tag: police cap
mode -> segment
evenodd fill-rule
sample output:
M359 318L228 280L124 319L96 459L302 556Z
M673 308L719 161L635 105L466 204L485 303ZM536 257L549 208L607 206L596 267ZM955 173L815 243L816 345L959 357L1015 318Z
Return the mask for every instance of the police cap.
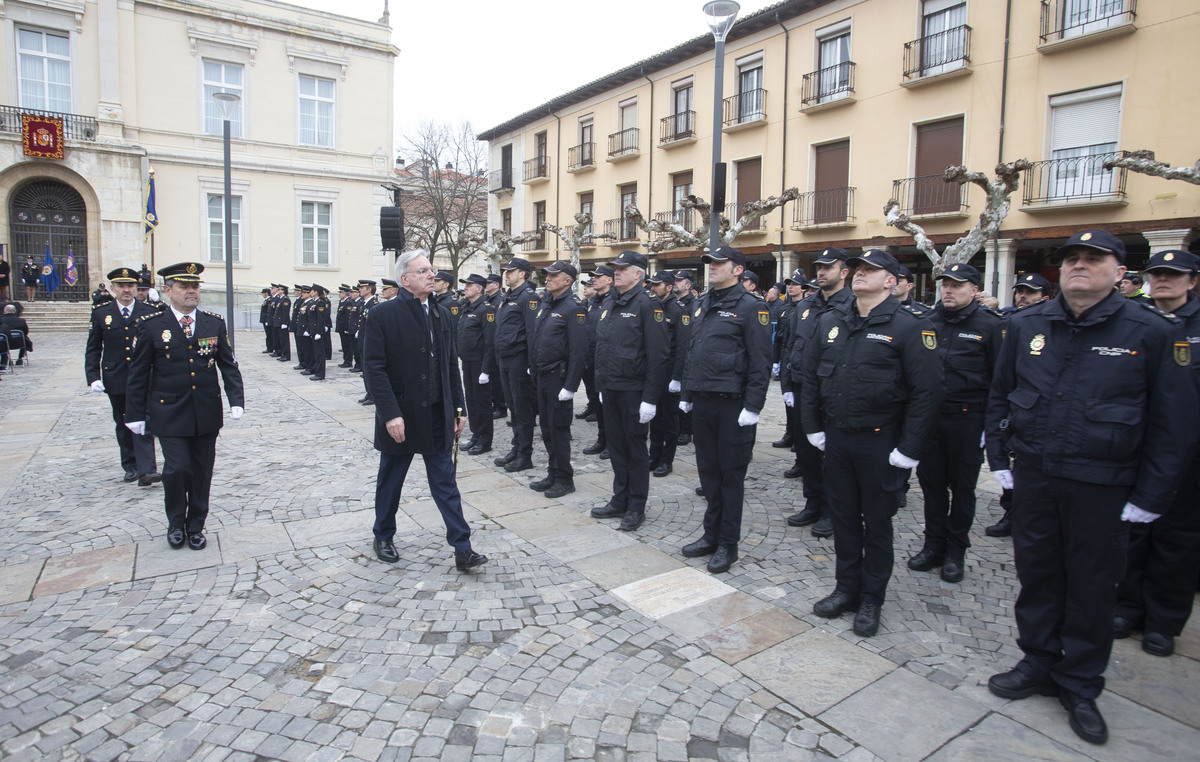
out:
M448 284L453 285L454 281L454 277L452 273L444 270L439 270L435 275L435 280L440 280Z
M1061 260L1068 250L1076 248L1085 248L1114 255L1120 264L1124 264L1126 253L1125 245L1119 238L1103 230L1085 230L1074 235L1055 251L1055 258Z
M814 260L814 264L821 265L826 265L838 262L846 263L849 258L849 254L846 250L839 248L831 247L823 250L818 258Z
M543 272L547 274L566 273L574 280L578 278L578 269L568 262L562 261L555 261L548 266L541 268Z
M1184 250L1168 250L1155 253L1150 257L1149 262L1145 269L1146 273L1156 270L1167 270L1195 274L1200 270L1200 261L1195 254Z
M608 264L612 267L622 267L635 266L641 268L644 272L649 266L647 257L639 252L628 250L621 251L617 258Z
M1013 288L1027 288L1034 291L1046 292L1047 294L1051 289L1051 284L1047 279L1039 274L1034 273L1030 273L1018 277Z
M731 260L737 266L746 267L746 258L744 253L732 247L724 246L711 253L705 253L702 257L702 261L706 264L715 262L720 264Z
M197 283L201 282L200 275L204 270L204 266L199 263L184 262L171 265L158 270L157 274L161 276L166 280L171 280L185 282Z
M858 257L852 257L846 260L847 264L856 267L865 265L866 266L885 270L894 276L899 277L900 265L894 256L885 251L871 248Z
M505 271L516 270L521 270L527 273L532 273L532 264L527 260L520 257L513 257L508 263L501 268Z
M487 279L483 276L479 274L472 274L464 279L460 279L460 283L467 284L475 284L484 287L487 283Z
M673 285L675 281L675 276L671 271L663 270L658 270L652 277L648 279L648 283L657 284Z
M384 278L385 279L381 279L381 284L385 287L399 288L399 285L396 281Z
M757 274L751 271L747 270L742 273L741 280L748 280L752 282L757 286L759 285L759 278Z
M132 269L123 267L110 271L107 276L108 280L113 283L136 283L139 279L139 274Z
M968 282L978 286L981 282L981 275L978 269L969 264L961 263L956 263L945 269L938 279L947 279L959 282Z

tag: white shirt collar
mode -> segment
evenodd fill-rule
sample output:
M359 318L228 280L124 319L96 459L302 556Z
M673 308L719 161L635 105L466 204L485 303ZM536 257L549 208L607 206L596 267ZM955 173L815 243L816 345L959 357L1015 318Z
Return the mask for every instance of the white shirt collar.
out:
M192 316L194 325L195 319L196 310L194 310L190 313L184 313L177 310L172 305L170 308L176 319L180 324L182 326L181 318L186 315Z

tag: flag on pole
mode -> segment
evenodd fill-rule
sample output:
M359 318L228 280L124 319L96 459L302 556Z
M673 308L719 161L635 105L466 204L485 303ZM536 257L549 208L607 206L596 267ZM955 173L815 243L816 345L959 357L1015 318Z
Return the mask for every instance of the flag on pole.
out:
M152 234L159 223L159 219L156 212L155 183L153 172L151 172L147 186L146 204L144 217L145 227L145 236L148 237Z
M78 272L72 250L68 248L67 262L64 275L64 282L69 286L75 286L78 281Z
M59 287L61 281L53 261L50 250L50 245L46 244L44 261L42 269L41 282L44 289L50 294Z

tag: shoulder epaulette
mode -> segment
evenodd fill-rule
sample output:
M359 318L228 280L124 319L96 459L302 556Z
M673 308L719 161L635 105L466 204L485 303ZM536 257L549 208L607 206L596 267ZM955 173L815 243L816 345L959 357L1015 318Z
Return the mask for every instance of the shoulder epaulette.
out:
M205 314L224 321L223 316L217 313L205 310L200 310Z
M1171 322L1178 322L1179 318L1175 314L1164 311L1159 308L1152 303L1144 302L1136 302L1141 306L1147 310Z

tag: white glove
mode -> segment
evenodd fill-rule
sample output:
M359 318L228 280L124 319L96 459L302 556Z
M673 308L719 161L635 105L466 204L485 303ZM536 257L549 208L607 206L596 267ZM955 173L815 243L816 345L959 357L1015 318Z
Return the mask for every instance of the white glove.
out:
M824 432L818 432L806 435L806 438L811 445L817 449L823 452L825 451L826 441L826 436Z
M480 373L478 380L479 385L485 385L490 383L490 376L486 373Z
M783 399L785 406L790 407L794 407L795 403L794 392L784 392L783 395Z
M148 291L148 299L152 301L159 301L159 294L155 288L150 288Z
M282 324L280 327L281 329L285 330L289 327L285 324Z
M242 417L244 413L244 409L239 406L231 406L230 411L230 418L233 420L238 420Z
M1014 486L1013 474L1011 470L999 470L993 472L993 476L997 483L1004 489L1011 490Z
M681 392L681 382L677 380L670 380L668 387L668 391L671 393L677 393Z
M526 371L527 375L531 375L531 370L528 368L526 368Z
M305 331L302 335L305 337L309 337L310 336L309 332Z
M598 392L598 400L602 405L604 401L602 392Z
M897 468L908 469L916 468L919 462L918 460L910 458L902 453L897 449L893 449L889 455L889 463Z
M1159 518L1161 514L1152 513L1139 508L1131 503L1126 502L1121 517L1122 521L1134 523L1149 523Z
M136 422L126 422L125 425L132 433L139 435L145 435L145 421L138 421Z
M780 370L780 364L775 362L772 366L772 374L778 377Z
M639 424L648 424L654 417L657 410L657 406L642 401L639 406Z
M980 449L984 449L986 440L986 433L981 431L980 446L979 444Z
M570 401L574 399L575 393L563 388L559 392L557 397L558 401Z
M757 424L759 421L759 414L751 412L743 408L740 413L737 420L738 425L743 427Z
M93 392L99 393L103 393L105 389L103 382L100 380L96 380L90 384L90 387Z
M693 407L693 403L681 400L679 403L679 408L682 412L686 414L691 412Z
M356 331L354 335L354 337L356 340L359 336L359 332ZM282 326L285 328L286 328L286 326Z
M318 334L314 334L312 338L317 341L321 340L322 339L322 335L323 334L319 333Z

